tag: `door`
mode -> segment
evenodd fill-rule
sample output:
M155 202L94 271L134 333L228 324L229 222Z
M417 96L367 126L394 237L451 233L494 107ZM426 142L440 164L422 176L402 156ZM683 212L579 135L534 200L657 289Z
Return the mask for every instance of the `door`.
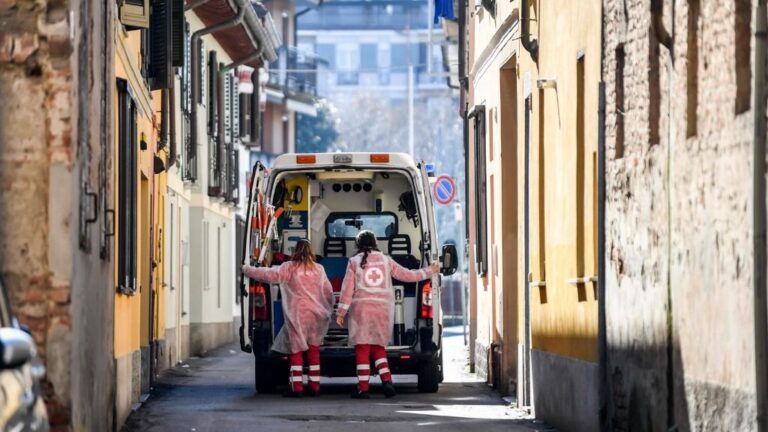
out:
M264 203L264 192L267 181L266 167L258 160L252 168L246 215L245 237L244 237L242 253L242 265L251 264L255 261L253 258L252 253L254 246L261 242L262 238L260 229L253 229L260 224L261 208ZM248 328L246 325L245 302L244 300L247 295L247 288L248 278L244 277L239 277L238 301L240 306L241 318L241 325L239 331L239 335L241 350L250 353L252 350L251 344L246 341L246 328L250 330L251 317L248 315Z
M432 189L428 174L426 170L426 164L422 161L419 165L422 183L424 207L425 213L422 218L422 225L423 238L429 242L427 248L422 252L426 251L428 255L427 265L433 262L438 262L438 242L433 202ZM433 307L434 319L437 324L442 326L441 289L441 278L440 274L434 274L431 280L431 284L433 288ZM433 342L440 347L440 332L433 332Z

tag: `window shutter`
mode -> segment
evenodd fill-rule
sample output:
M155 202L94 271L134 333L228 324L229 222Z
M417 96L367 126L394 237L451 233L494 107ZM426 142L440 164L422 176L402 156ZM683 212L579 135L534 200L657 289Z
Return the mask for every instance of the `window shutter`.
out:
M488 212L487 203L486 150L485 152L486 142L485 107L480 105L477 110L475 116L475 162L476 166L475 175L475 205L477 218L476 227L476 270L479 275L483 275L487 274L488 268L488 251L487 226L488 222L487 217Z
M240 116L239 93L239 81L236 74L231 74L231 96L230 101L231 111L231 134L233 143L236 143L240 136Z
M152 11L150 17L149 52L149 67L150 89L154 90L170 88L173 77L171 64L172 50L172 19L171 0L154 0L152 6Z
M184 16L184 0L167 0L171 2L172 16L172 67L182 67L186 65L185 60L185 56L187 55L186 46L186 40L187 34L186 24Z
M218 96L217 75L218 67L217 54L215 50L209 51L208 73L209 92L208 105L208 113L209 117L208 122L208 135L216 138L218 130Z
M224 116L224 142L228 144L232 143L233 134L232 121L232 91L233 81L231 73L226 73L224 77L224 108L223 112Z
M197 66L199 69L199 73L200 81L198 99L197 99L199 103L205 105L206 97L206 79L203 78L206 77L206 72L205 49L203 40L199 38L199 44L197 48L199 52L198 58L200 62Z
M150 0L124 0L120 2L120 8L119 13L121 22L130 30L138 28L150 28Z
M185 22L184 48L184 66L182 69L182 108L185 113L191 113L192 96L191 85L191 72L192 68L191 49L191 37L189 28L189 24Z

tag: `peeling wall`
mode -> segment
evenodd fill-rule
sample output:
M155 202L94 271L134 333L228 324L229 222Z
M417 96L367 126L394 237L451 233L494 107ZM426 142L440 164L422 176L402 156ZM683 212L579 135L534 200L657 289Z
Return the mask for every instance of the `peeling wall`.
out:
M97 86L109 72L103 62L104 43L78 30L81 20L89 20L95 32L104 31L105 6L86 1L2 0L0 4L0 105L0 180L4 192L0 197L0 271L10 295L13 308L21 323L29 327L47 369L47 376L42 386L53 430L108 430L111 426L112 363L111 358L111 261L99 256L100 232L96 225L87 225L85 232L80 230L81 185L87 184L90 190L98 190L98 164L105 118L100 104L88 104L102 98ZM95 211L101 222L102 205ZM78 62L86 62L87 67L77 69Z
M607 90L606 147L606 296L608 359L608 420L611 430L664 430L675 425L680 430L756 430L753 292L751 173L752 112L743 109L743 87L752 85L752 77L743 75L744 59L752 59L750 26L741 22L755 6L750 0L731 2L664 2L661 22L672 35L672 51L657 42L649 0L604 0L604 50L603 75ZM625 55L623 75L618 60L622 48Z

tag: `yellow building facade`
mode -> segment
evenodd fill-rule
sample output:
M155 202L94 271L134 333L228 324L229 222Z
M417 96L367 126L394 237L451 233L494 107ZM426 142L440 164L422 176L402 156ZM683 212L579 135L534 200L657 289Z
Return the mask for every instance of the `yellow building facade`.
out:
M161 286L163 278L164 203L166 199L166 180L162 162L165 158L165 150L158 151L159 131L160 91L152 92L142 71L142 29L127 31L120 21L115 21L115 60L114 128L115 143L112 163L115 167L114 251L115 261L114 351L116 382L115 408L117 424L123 424L133 405L139 402L142 394L148 393L155 373L154 369L161 345L157 342L164 339L164 298Z
M474 364L503 393L516 394L521 405L532 407L537 416L568 430L596 430L598 424L597 305L597 201L598 90L601 74L601 1L573 2L539 2L518 0L468 11L469 46L468 83L470 214L471 292L471 305Z

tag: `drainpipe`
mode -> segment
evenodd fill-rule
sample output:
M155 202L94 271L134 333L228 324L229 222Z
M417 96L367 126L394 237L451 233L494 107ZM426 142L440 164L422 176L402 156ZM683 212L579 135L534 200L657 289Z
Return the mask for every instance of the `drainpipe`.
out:
M672 41L672 37L665 27L663 21L663 0L651 0L652 26L656 37L659 42L669 50L673 51Z
M605 261L606 257L605 242L605 204L606 198L605 135L606 109L605 82L599 82L598 129L598 167L597 171L598 181L598 210L597 214L598 234L597 254L598 260L597 264L598 272L598 349L599 383L598 393L599 397L599 419L600 431L606 432L609 430L607 418L608 398L608 384L607 380L608 358L606 300L606 288Z
M521 38L524 49L529 52L534 62L538 62L538 43L536 39L531 39L530 26L530 12L529 14L530 5L529 0L522 0L521 7L521 17L522 33Z
M201 77L200 76L200 70L197 66L200 60L198 47L199 41L203 36L213 34L217 32L237 26L243 21L246 13L246 6L239 5L238 13L234 18L222 22L199 30L194 33L191 38L191 59L192 67L191 76L192 80L191 127L191 146L196 148L198 140L198 120L197 111ZM201 1L194 4L198 6L205 3L207 1Z
M168 169L175 164L177 155L176 138L176 109L175 84L168 89L168 96L170 100L169 108L169 155L167 163Z
M754 133L753 142L753 219L755 233L753 238L754 254L754 292L756 388L757 418L757 431L768 432L768 305L766 269L767 254L766 231L767 220L766 211L766 64L766 42L768 23L766 0L759 0L756 9L755 48L753 97Z

